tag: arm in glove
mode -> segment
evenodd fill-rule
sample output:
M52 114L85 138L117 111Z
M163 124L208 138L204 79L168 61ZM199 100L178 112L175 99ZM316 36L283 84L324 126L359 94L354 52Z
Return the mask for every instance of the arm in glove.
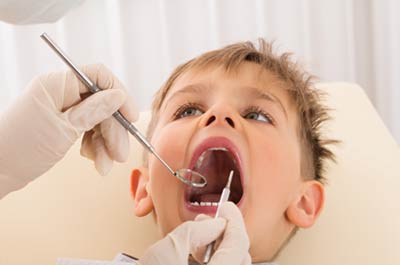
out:
M39 1L23 0L0 0L0 19L8 23L17 24L31 24L46 23L55 22L65 14L72 8L80 4L85 0L43 0Z
M218 246L210 260L208 265L234 264L243 265L251 264L251 259L248 252L249 246L249 242L242 216L240 210L232 202L227 202L222 205L220 211L220 218L215 219L205 215L200 215L196 217L195 221L190 221L183 223L161 240L150 247L139 261L139 265L187 265L190 253L195 259L201 263L204 255L205 249L208 244L222 236Z
M127 99L127 94L119 80L105 67L100 64L82 67L81 70L104 91L91 95L86 87L71 71L52 73L35 78L13 105L0 116L0 198L8 192L21 188L30 181L44 173L60 160L74 143L85 132L82 142L81 154L93 160L97 169L101 174L105 174L111 169L113 160L120 162L126 160L129 150L129 141L127 132L111 115L119 109L131 123L137 119L138 113L132 101Z

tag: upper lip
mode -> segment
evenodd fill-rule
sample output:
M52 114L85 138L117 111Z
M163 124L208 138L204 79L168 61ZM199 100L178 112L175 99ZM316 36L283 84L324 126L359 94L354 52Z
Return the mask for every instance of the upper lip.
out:
M229 139L225 137L221 136L215 136L206 139L198 145L196 149L194 150L191 161L189 165L190 170L191 169L195 169L194 168L198 159L204 151L205 151L211 148L219 148L217 147L225 148L232 154L236 161L238 170L239 170L240 174L241 182L243 190L244 190L244 174L242 166L242 161L240 153L236 145Z

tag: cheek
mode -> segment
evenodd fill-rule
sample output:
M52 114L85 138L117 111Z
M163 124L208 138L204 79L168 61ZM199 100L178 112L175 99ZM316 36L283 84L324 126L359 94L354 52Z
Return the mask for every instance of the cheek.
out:
M277 134L270 134L268 138L265 134L257 135L255 139L265 139L262 141L252 141L250 145L251 154L249 183L247 193L248 205L250 206L246 209L245 220L247 229L252 242L260 242L260 244L266 244L264 235L260 235L259 231L273 234L279 225L285 217L286 210L294 194L297 187L297 180L300 175L299 157L297 153L296 148L292 146L291 141Z
M266 136L265 134L259 135L254 139L263 139L263 141L253 141L249 150L255 150L251 156L252 173L250 182L253 190L252 193L255 200L260 200L266 202L271 207L278 207L281 209L286 206L293 191L295 184L300 177L300 162L297 144L276 132L272 132Z
M178 169L182 166L182 161L185 156L185 136L180 133L184 130L179 130L173 126L166 125L168 126L156 129L157 133L152 137L152 144L159 155L174 171ZM169 172L153 154L149 154L149 171L151 178L151 184L155 206L156 206L166 200L165 192L167 187L169 192L177 192L180 186L180 181Z
M154 155L149 154L149 164L150 184L151 194L157 216L157 220L164 235L169 232L182 222L177 206L181 204L183 199L184 185L165 168L157 159ZM182 128L179 124L171 123L161 127L156 128L156 132L152 138L152 144L157 152L161 157L174 171L185 166L185 160L188 144L190 140L190 130Z
M178 121L171 123L169 123L160 128L156 128L157 133L152 137L152 143L156 150L163 159L170 165L173 170L176 170L184 167L188 165L188 161L189 156L188 151L188 147L196 127L195 126L196 124L194 120L192 121Z

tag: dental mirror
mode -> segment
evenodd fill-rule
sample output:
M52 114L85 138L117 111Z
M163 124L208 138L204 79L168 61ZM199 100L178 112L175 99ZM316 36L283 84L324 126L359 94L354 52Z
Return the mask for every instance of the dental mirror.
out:
M182 168L182 169L177 170L174 175L184 183L188 185L190 185L194 187L201 188L205 186L206 186L207 182L206 178L200 174L200 173L190 169L186 168Z
M145 147L157 158L170 173L176 177L182 182L187 185L194 187L199 188L205 187L207 185L207 181L205 177L198 172L195 171L187 168L178 169L177 171L173 171L171 167L163 160L155 150L153 146L146 140L145 140L144 136L140 134L139 131L135 128L137 133L139 133L139 134L134 135L139 141Z

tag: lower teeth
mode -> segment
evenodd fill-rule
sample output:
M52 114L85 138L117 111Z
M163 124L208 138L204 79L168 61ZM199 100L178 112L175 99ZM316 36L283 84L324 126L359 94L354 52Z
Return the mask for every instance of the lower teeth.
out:
M196 206L217 206L220 204L217 202L199 202L201 203L197 202L190 202L191 205Z

